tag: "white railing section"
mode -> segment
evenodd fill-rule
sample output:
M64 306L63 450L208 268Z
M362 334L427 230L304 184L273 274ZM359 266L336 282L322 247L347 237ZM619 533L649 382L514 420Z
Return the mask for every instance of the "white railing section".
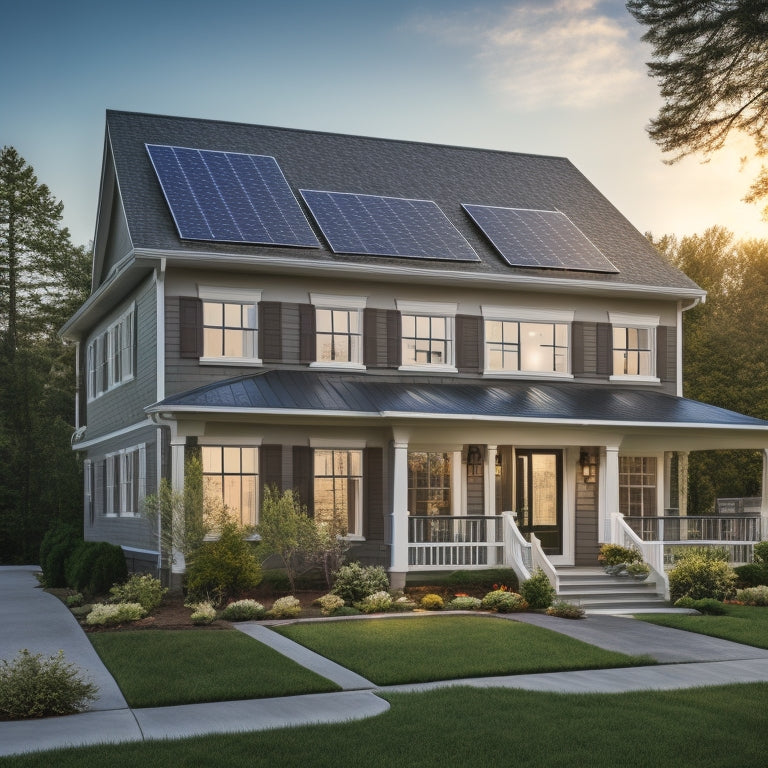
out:
M493 567L503 564L504 550L503 522L500 516L418 516L410 515L408 521L408 570L428 569L433 570L469 567Z
M502 516L504 520L504 563L514 569L521 583L529 578L533 569L532 545L525 539L516 524L515 513L511 512L503 512Z
M627 548L636 549L642 553L643 559L651 568L651 575L655 580L660 593L663 591L666 600L669 596L669 584L664 565L664 542L646 541L642 540L628 524L623 515L615 512L612 516L612 543L618 544Z
M540 540L531 532L531 544L533 569L540 568L546 575L558 595L560 588L559 578L556 570L542 549Z

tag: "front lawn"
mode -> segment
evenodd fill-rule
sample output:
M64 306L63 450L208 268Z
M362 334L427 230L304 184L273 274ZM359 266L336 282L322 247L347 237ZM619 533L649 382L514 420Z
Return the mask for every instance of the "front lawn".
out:
M634 666L656 663L652 658L630 656L601 649L551 631L519 622L480 616L426 616L417 618L377 619L298 624L276 627L276 631L380 685L388 685L473 677Z
M761 607L725 604L726 614L722 616L674 614L639 614L635 618L655 624L698 633L761 648L768 649L768 608Z
M122 691L130 707L147 707L336 691L341 690L335 684L304 668L256 640L236 631L184 630L170 631L144 630L127 632L111 632L88 634L89 638Z
M190 765L200 768L338 768L342 766L375 766L379 768L451 768L455 766L521 765L530 768L637 768L668 765L677 768L764 768L768 749L765 713L768 708L768 684L749 684L664 692L565 695L497 689L454 688L415 694L387 694L391 711L374 718L342 724L310 726L253 733L70 749L0 759L1 768L36 768L45 764L61 768L135 768L161 768Z

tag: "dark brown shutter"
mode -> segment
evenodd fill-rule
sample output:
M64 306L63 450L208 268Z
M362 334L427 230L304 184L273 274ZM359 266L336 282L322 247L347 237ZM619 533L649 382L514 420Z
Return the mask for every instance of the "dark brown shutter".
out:
M180 346L180 358L198 358L202 355L203 341L202 301L195 297L179 297L179 324Z
M571 373L575 376L580 376L585 373L584 326L584 322L574 321L571 326Z
M384 489L383 474L383 450L379 447L371 447L364 450L363 461L363 494L364 502L363 527L363 534L367 540L384 541L384 514L383 493Z
M677 349L675 328L666 326L658 326L656 330L656 375L662 381L667 382L676 380L676 375Z
M379 309L365 307L363 311L363 362L366 367L379 367L377 350L379 333L378 324Z
M596 373L600 376L609 376L613 374L613 357L612 326L610 323L597 323L597 368Z
M259 318L258 334L259 348L259 355L263 362L268 363L282 362L282 337L281 302L268 302L260 302L258 306Z
M282 445L276 444L271 444L267 445L262 445L259 450L259 468L261 492L261 496L263 499L264 492L264 488L268 486L275 486L280 492L284 491L282 477Z
M482 371L483 361L482 347L483 345L482 320L481 316L467 315L455 315L455 337L456 367L460 372L473 373Z
M387 333L387 367L396 368L402 366L402 328L401 315L398 310L387 310L387 317L386 321Z
M313 516L313 509L314 501L313 497L314 483L314 475L312 463L312 449L308 446L293 446L293 484L295 489L298 493L302 504L305 505L310 516Z
M312 304L299 304L300 350L300 362L305 363L315 362L316 358L316 343L315 336L316 330L315 309Z

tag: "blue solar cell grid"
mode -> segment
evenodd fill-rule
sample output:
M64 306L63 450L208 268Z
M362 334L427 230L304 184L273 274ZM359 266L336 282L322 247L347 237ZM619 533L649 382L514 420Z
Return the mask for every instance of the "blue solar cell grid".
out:
M557 211L522 209L463 204L463 207L503 258L512 266L612 273L618 272L614 265L602 254L565 214Z
M431 259L461 261L479 261L479 256L433 201L302 189L300 192L333 251L342 254L362 254L420 259Z
M319 247L319 243L274 157L149 144L146 147L181 238L199 240L272 245Z

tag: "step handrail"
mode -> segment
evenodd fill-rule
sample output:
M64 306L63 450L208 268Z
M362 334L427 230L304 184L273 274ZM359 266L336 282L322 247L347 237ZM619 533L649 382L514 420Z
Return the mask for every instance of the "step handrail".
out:
M543 571L554 588L556 594L559 594L560 588L560 580L559 575L556 569L544 552L539 539L531 532L532 563L534 571L537 567Z
M668 600L670 595L669 588L669 580L664 567L664 546L662 542L651 542L643 541L628 524L621 513L612 514L613 528L613 539L614 543L639 550L642 554L644 560L649 566L657 585L662 587L659 593L663 592L664 598Z
M532 550L531 545L523 536L516 524L516 516L514 512L506 511L501 514L505 521L504 532L505 563L515 571L521 583L530 578L532 567Z

